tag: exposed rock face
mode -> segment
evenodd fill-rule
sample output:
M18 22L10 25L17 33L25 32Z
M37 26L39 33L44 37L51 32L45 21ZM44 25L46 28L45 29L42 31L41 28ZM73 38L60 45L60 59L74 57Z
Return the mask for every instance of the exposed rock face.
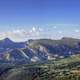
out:
M67 38L63 38L60 40L43 39L31 40L30 40L26 42L24 42L16 43L7 38L5 39L0 41L0 60L3 62L7 62L18 63L22 63L20 64L24 63L39 62L51 60L54 60L60 58L64 58L72 55L79 54L80 54L80 41L79 39Z

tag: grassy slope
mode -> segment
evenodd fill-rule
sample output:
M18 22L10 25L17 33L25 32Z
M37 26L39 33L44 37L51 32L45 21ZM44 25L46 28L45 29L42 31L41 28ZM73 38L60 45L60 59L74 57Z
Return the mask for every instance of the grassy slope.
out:
M1 78L0 80L80 80L80 55L75 55L77 56L74 56L67 58L59 60L54 61L50 61L43 63L35 63L27 65L26 64L24 65L18 65L14 66L10 69L3 73L0 78Z

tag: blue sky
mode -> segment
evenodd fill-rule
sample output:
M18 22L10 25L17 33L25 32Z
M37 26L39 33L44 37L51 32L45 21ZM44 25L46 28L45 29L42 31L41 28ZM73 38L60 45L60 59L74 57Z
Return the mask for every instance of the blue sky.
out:
M66 36L68 36L69 34L70 38L73 34L73 33L77 35L73 35L75 36L73 37L80 38L80 36L78 36L80 28L80 0L0 0L0 30L1 34L5 34L4 33L9 35L8 31L9 32L11 31L15 32L13 30L17 30L16 32L19 32L20 30L24 32L28 32L29 33L28 31L32 29L34 31L36 31L38 27L39 28L43 29L41 33L43 34L42 37L45 38L45 35L49 38L50 35L52 39L52 35L56 35L57 36L53 36L53 38L58 37L61 35L61 37ZM21 30L23 29L27 31L25 31ZM4 36L0 36L1 38ZM34 36L35 38L37 37L35 36ZM35 30L34 28L35 26ZM46 30L46 34L45 32ZM39 29L38 30L39 32ZM78 33L75 33L76 32ZM57 35L58 34L60 35ZM7 35L6 36L7 38Z

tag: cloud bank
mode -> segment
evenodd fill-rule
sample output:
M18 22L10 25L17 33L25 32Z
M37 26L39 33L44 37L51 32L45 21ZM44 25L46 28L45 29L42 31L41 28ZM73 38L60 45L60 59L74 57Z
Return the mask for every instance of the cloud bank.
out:
M39 39L43 38L54 39L59 39L63 37L68 37L79 38L80 40L80 30L75 28L68 31L65 29L65 31L61 29L62 30L58 29L58 27L57 26L53 26L53 27L46 28L36 27L31 27L33 28L26 30L28 29L18 29L10 31L0 32L0 40L6 38L7 37L14 41L18 42L25 41L29 39Z
M7 37L14 41L18 41L16 42L21 41L26 41L28 39L36 39L37 37L37 39L41 37L41 33L43 32L43 29L38 27L36 28L37 27L33 27L29 30L24 29L26 30L23 29L19 29L10 31L0 32L0 40L6 38Z

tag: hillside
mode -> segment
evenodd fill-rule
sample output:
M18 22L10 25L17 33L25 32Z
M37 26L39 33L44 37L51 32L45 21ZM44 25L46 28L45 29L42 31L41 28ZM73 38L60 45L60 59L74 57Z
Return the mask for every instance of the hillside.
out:
M61 59L54 61L50 61L43 63L34 63L26 65L27 64L23 65L12 65L14 66L8 65L4 66L5 64L4 65L0 65L0 69L3 68L4 68L2 72L0 72L0 80L54 80L52 79L57 80L80 80L80 55L74 55L76 56L72 56L67 58Z
M23 64L35 62L45 62L49 60L57 60L57 59L69 57L73 55L80 54L80 39L68 38L65 37L59 40L44 39L40 39L30 40L23 42L14 42L7 38L3 40L0 41L0 63L8 63L12 64L10 63L17 64Z

